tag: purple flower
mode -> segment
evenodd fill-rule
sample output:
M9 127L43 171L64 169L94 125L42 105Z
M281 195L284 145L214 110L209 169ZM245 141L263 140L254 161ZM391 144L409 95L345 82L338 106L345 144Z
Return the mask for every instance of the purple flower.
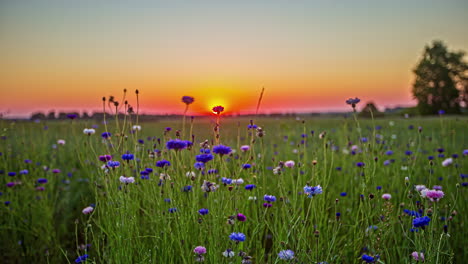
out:
M365 166L365 163L363 162L357 162L356 165L357 167L361 168Z
M206 248L201 246L197 246L194 250L194 253L201 255L199 254L205 254L207 252Z
M238 213L237 216L238 221L244 222L245 220L246 222L246 216L240 213Z
M188 96L183 96L182 98L182 102L188 105L193 103L194 101L194 97Z
M224 107L222 106L216 106L212 108L212 111L217 114L219 115L220 113L224 111Z
M99 155L99 160L103 162L106 162L112 160L112 156L110 155L101 155L100 157Z

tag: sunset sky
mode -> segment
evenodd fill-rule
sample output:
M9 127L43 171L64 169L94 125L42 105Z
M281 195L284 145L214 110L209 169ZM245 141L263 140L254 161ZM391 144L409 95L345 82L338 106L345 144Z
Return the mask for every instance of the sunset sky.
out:
M1 1L0 9L0 112L13 116L24 116L36 111L95 111L100 109L102 97L112 95L119 99L125 87L129 90L129 103L135 104L134 89L140 89L142 111L148 113L183 113L184 106L180 99L184 94L196 97L191 113L203 113L216 104L223 104L229 113L248 113L254 111L262 86L266 89L260 112L322 112L348 109L344 102L349 97L360 97L365 102L372 99L380 108L415 104L410 93L413 76L411 71L419 59L425 45L436 39L444 40L451 49L468 51L468 0L441 0L346 1L342 0L306 1L173 1L62 1Z

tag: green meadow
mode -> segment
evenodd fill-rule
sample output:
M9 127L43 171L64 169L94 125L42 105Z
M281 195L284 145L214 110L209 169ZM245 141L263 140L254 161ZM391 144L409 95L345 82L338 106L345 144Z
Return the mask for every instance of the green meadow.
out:
M466 256L468 149L468 119L457 117L360 119L351 114L336 118L284 117L234 118L221 116L217 130L216 119L207 117L181 119L139 123L135 116L117 120L109 116L105 125L102 120L26 121L0 120L0 168L1 172L0 239L2 263L328 263L418 263L463 263ZM432 198L418 185L425 185L425 191L438 191L439 198ZM231 148L229 153L219 154L219 144ZM169 142L181 143L176 139L186 140L177 151ZM82 131L94 127L95 133L88 135ZM196 163L202 153L208 161ZM103 138L102 132L109 132L111 137ZM307 187L316 187L313 194ZM193 251L200 245L204 250Z

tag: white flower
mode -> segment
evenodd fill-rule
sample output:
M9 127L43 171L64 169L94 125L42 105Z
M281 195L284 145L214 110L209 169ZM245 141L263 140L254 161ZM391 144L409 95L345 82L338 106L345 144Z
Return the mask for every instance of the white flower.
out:
M170 180L171 179L169 175L165 173L160 173L160 178L159 176L160 180Z
M278 175L281 174L281 168L279 167L277 167L273 169L273 173L274 175Z
M405 171L409 169L408 168L407 166L403 166L402 165L401 170Z
M65 145L66 141L62 139L58 139L60 140L57 140L57 144L61 145Z
M240 185L244 183L244 180L241 178L237 179L232 180L232 183L238 185Z
M389 121L389 125L392 126L396 125L395 124L395 122L393 121Z
M426 189L426 186L424 185L416 185L415 187L416 191L420 192L425 189Z
M350 153L349 150L345 149L342 150L343 154L349 155L348 154Z
M421 190L420 193L421 197L426 198L427 194L427 192L430 190L426 188L426 189Z
M195 178L196 177L196 173L192 171L190 171L186 173L186 177L191 178Z
M89 135L95 134L95 129L91 128L85 128L83 131L84 134Z
M256 196L249 196L248 200L255 200L253 201L257 200L257 197Z
M297 155L298 151L297 149L293 149L292 151L295 155L296 153Z
M119 177L120 182L127 184L132 183L136 182L135 181L134 177L130 177L120 176L120 179Z
M230 258L235 256L235 252L231 250L227 249L229 250L227 250L222 253L224 257L226 257Z
M132 130L139 131L141 131L141 126L139 125L134 125L132 128Z
M391 139L397 139L397 135L395 134L394 133L391 137Z
M446 167L452 164L453 163L453 159L452 158L448 158L443 161L442 162L442 166Z

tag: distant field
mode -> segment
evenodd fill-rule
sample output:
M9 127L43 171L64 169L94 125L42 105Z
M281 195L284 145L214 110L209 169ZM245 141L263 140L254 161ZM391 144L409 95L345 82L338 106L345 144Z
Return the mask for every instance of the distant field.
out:
M330 119L262 118L251 121L245 118L221 118L218 139L214 130L216 119L202 118L188 119L183 127L181 120L147 123L140 123L141 131L136 129L136 118L117 121L109 117L107 123L79 120L33 122L0 120L0 168L1 172L0 243L2 263L192 263L196 262L221 263L417 263L411 253L422 252L426 263L465 263L468 256L466 252L468 149L468 118L447 117L416 119L355 119L351 117ZM177 132L184 127L180 137L193 143L175 141ZM95 127L95 134L87 135L82 130ZM232 151L223 155L218 153L229 150L218 145L229 146ZM102 138L102 132L111 132L110 138ZM199 145L207 139L206 146Z

